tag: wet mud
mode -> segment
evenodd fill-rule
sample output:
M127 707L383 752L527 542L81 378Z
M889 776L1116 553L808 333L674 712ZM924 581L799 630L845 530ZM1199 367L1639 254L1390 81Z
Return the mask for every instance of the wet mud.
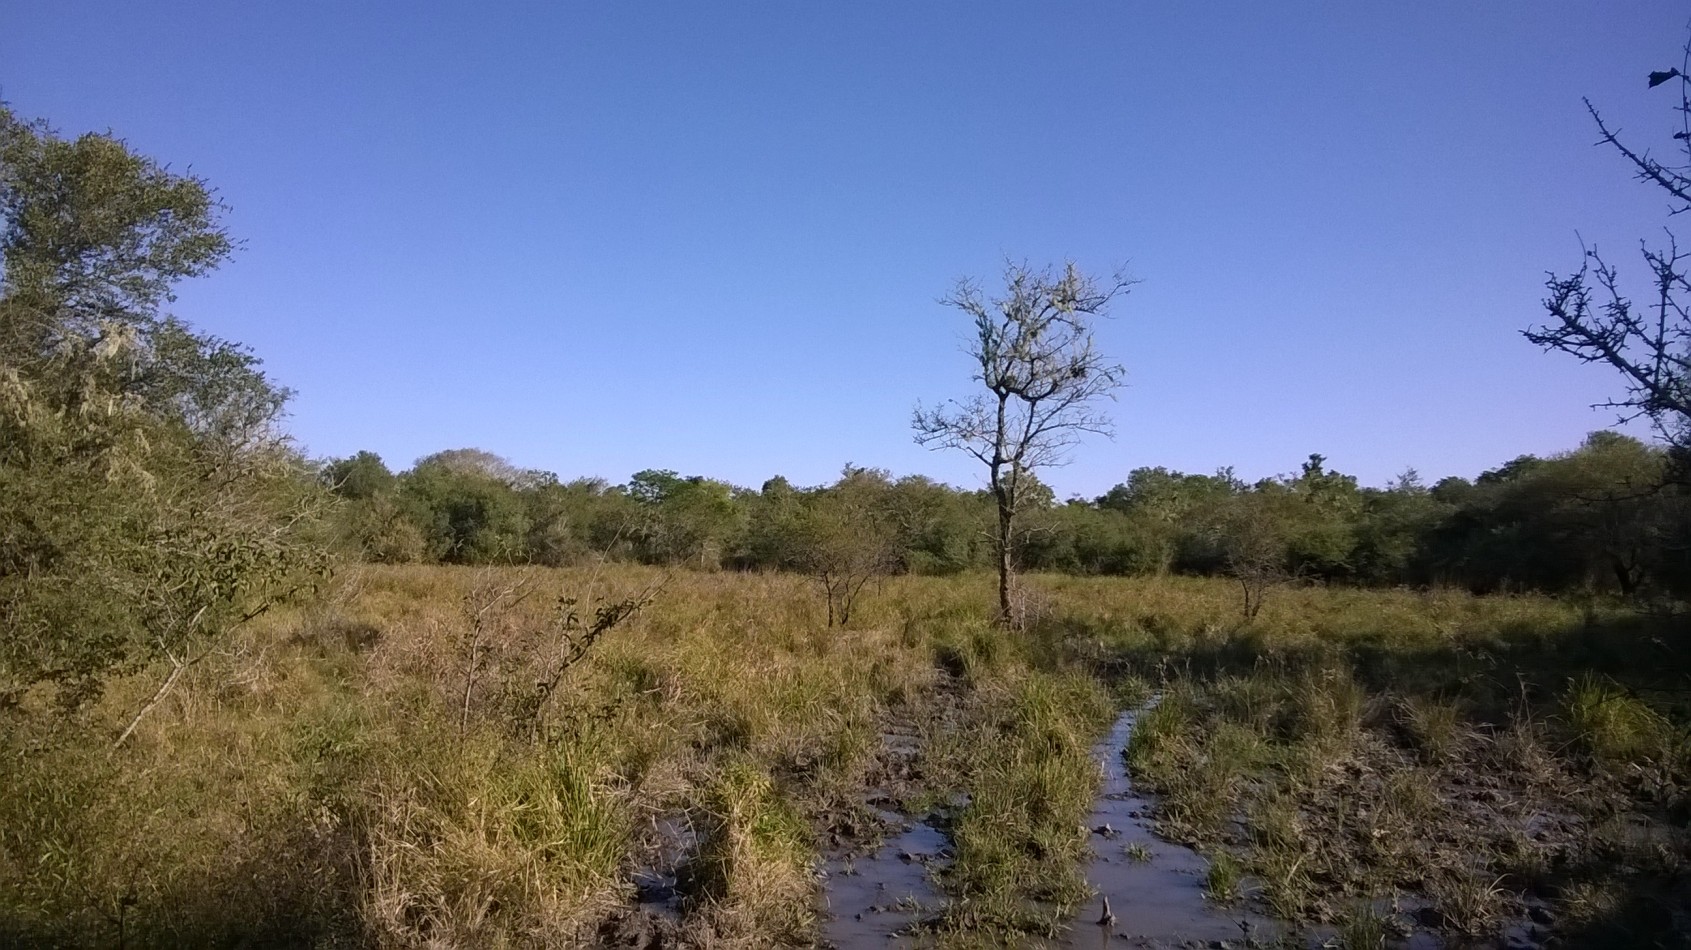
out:
M685 928L683 882L687 862L698 846L698 835L688 815L677 813L654 818L641 832L642 848L648 859L630 875L635 891L633 903L606 918L591 939L582 939L580 944L623 950L666 950L694 945L696 941L688 939Z

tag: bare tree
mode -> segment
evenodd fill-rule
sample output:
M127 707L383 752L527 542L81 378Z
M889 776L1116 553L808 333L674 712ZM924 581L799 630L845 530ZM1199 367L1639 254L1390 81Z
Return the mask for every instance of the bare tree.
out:
M971 316L976 329L966 348L980 368L972 378L987 390L963 401L951 400L929 410L918 405L912 418L916 441L923 446L963 450L987 467L998 516L994 541L998 572L999 620L1006 625L1012 623L1013 526L1033 471L1066 462L1067 452L1086 434L1112 435L1113 426L1097 404L1123 384L1124 367L1111 363L1095 349L1091 318L1105 314L1111 301L1127 292L1133 283L1120 272L1104 283L1083 274L1071 261L1058 273L1011 263L1005 267L1005 296L987 298L976 282L964 278L943 302Z
M538 568L513 569L490 567L479 571L471 591L464 597L460 635L462 683L458 722L460 735L468 734L478 683L486 673L493 681L491 691L510 727L540 739L545 710L566 674L581 661L604 635L625 622L652 602L667 582L667 576L630 595L616 600L597 596L598 570L589 575L583 596L557 596L549 617L521 614L520 607L541 590L550 575Z
M1595 247L1585 247L1582 268L1567 276L1550 275L1543 305L1550 318L1546 324L1523 331L1529 340L1549 350L1559 350L1587 363L1604 363L1623 374L1627 393L1602 405L1621 411L1623 421L1645 416L1679 449L1691 449L1691 292L1686 264L1691 252L1680 252L1673 232L1668 229L1664 245L1640 244L1649 278L1648 296L1638 303L1624 293L1619 270L1600 255ZM1679 95L1673 161L1663 162L1623 142L1587 99L1586 105L1600 133L1599 144L1614 148L1633 166L1637 179L1663 189L1670 197L1670 216L1691 210L1691 61L1691 41L1687 42L1680 67L1650 73L1649 88L1677 81Z

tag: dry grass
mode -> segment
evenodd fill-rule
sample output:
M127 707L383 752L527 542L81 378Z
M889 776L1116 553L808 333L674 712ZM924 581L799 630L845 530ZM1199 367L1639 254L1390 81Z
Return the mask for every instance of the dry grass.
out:
M1140 780L1161 794L1158 822L1167 833L1219 853L1240 855L1272 912L1293 920L1326 920L1356 931L1348 940L1377 941L1376 921L1359 921L1356 911L1405 894L1427 899L1443 929L1491 939L1529 910L1574 895L1565 932L1574 943L1595 933L1624 942L1679 939L1691 928L1691 838L1683 827L1685 782L1691 777L1684 736L1667 713L1607 679L1584 675L1566 686L1566 670L1597 660L1542 633L1495 633L1475 624L1459 635L1445 630L1427 638L1410 626L1383 659L1357 640L1348 655L1326 646L1290 652L1259 641L1248 664L1229 660L1226 644L1204 648L1206 664L1168 667L1164 704L1143 718L1129 757ZM1602 917L1599 898L1615 880L1627 880L1648 905L1574 927L1580 916ZM1554 606L1499 600L1500 624L1532 612L1554 617ZM1383 663L1405 675L1370 688L1363 679ZM1391 920L1393 929L1428 926L1425 918ZM1476 616L1487 602L1451 609ZM1629 833L1611 835L1618 814ZM1403 595L1380 595L1388 608Z
M809 942L815 934L815 862L833 830L861 826L866 785L949 808L954 850L941 938L962 945L1050 931L1086 892L1077 870L1097 774L1087 748L1125 696L1110 691L1131 672L1160 685L1162 702L1140 719L1129 756L1133 769L1165 794L1160 817L1172 833L1236 856L1277 911L1304 919L1336 919L1358 899L1424 888L1454 923L1481 930L1514 906L1529 857L1579 864L1564 894L1570 919L1597 919L1617 892L1600 869L1626 861L1671 876L1680 839L1618 834L1589 842L1564 827L1589 806L1628 808L1614 780L1671 808L1688 758L1672 716L1606 680L1532 685L1529 709L1513 673L1591 625L1590 613L1544 599L1306 589L1278 590L1252 625L1239 628L1233 588L1201 579L1028 579L1043 620L1024 635L990 627L990 578L894 578L866 591L850 630L830 629L814 587L798 576L678 573L654 604L609 634L543 698L533 684L561 655L553 621L560 597L622 600L662 579L655 570L533 571L534 596L493 614L472 654L466 598L517 573L426 567L354 569L325 602L258 624L198 669L115 755L109 738L156 683L153 670L113 683L101 703L70 718L37 705L7 714L0 745L0 945L177 945L535 947L591 943L631 903L633 874L653 859L659 818L679 818L699 833L683 875L682 942L722 946ZM881 738L892 723L920 739L912 774L891 774Z

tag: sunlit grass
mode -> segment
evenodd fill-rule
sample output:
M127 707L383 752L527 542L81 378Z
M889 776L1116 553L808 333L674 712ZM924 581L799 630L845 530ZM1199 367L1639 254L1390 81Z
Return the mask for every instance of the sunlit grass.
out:
M1488 927L1513 893L1492 867L1526 867L1538 846L1499 836L1476 839L1478 866L1465 870L1419 844L1429 829L1462 827L1440 785L1482 767L1517 789L1577 789L1575 757L1668 803L1682 791L1687 743L1672 714L1604 676L1570 678L1565 666L1607 659L1619 649L1590 633L1594 612L1540 598L1291 588L1276 590L1252 625L1239 623L1234 591L1222 580L1029 578L1047 600L1043 623L1025 632L993 628L991 577L892 578L866 589L849 630L831 629L813 584L791 575L689 573L620 566L535 572L536 595L500 615L470 664L464 602L482 582L518 574L439 566L350 570L323 602L263 620L201 665L116 754L109 739L157 683L155 670L112 682L100 704L69 717L37 703L10 713L0 740L0 943L163 946L241 941L282 945L534 947L591 943L607 916L629 905L659 817L694 828L681 924L695 943L761 945L814 938L823 829L863 808L866 785L880 779L883 731L890 721L917 735L921 803L948 812L954 857L939 881L952 903L937 925L958 946L1052 931L1084 896L1085 819L1099 781L1089 748L1116 711L1159 697L1140 717L1127 755L1137 780L1159 793L1158 820L1174 836L1212 842L1243 820L1246 837L1210 851L1212 874L1250 876L1273 911L1305 920L1351 913L1340 897L1396 892L1417 872L1440 872L1431 896L1460 927ZM606 637L536 705L532 679L554 652L546 621L561 596L618 601L664 581L659 599Z

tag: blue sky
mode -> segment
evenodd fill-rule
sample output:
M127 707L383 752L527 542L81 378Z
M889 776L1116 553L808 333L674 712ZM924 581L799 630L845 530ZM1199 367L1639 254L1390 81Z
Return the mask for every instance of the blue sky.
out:
M1664 143L1673 103L1643 88L1647 71L1678 63L1688 15L1683 3L810 3L384 4L62 3L0 8L0 98L69 132L112 128L140 150L210 179L233 209L227 223L245 246L230 266L184 288L175 311L208 331L252 345L275 377L298 391L289 426L313 455L376 450L397 467L439 448L482 446L526 466L620 481L643 467L672 468L754 486L778 472L803 485L831 480L845 461L979 485L970 460L914 446L907 423L914 402L969 393L962 316L936 303L959 276L996 277L1006 257L1110 271L1125 261L1141 282L1097 331L1101 347L1129 368L1114 441L1092 440L1047 479L1063 494L1097 495L1142 464L1205 472L1229 463L1248 479L1292 470L1311 451L1374 485L1413 465L1426 477L1476 473L1518 454L1563 451L1614 416L1588 407L1617 389L1609 372L1536 351L1517 332L1537 319L1545 272L1578 266L1578 232L1638 273L1634 245L1666 224L1665 203L1597 147L1582 95L1641 141Z

